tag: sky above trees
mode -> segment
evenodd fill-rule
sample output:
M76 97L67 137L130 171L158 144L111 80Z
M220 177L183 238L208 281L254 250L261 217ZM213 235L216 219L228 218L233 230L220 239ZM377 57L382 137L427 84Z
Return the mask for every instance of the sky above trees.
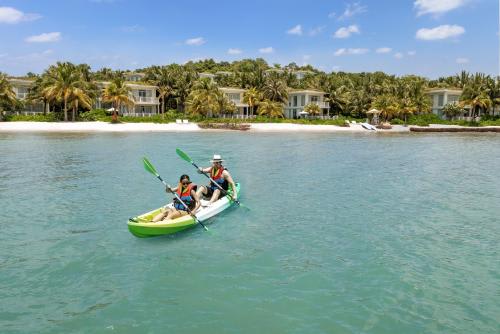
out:
M498 65L499 50L498 35L498 0L424 0L304 1L300 0L276 1L205 1L201 0L177 2L155 1L144 2L123 0L0 1L0 71L13 75L22 75L30 71L37 73L59 60L90 64L94 70L102 67L110 67L114 69L130 69L209 58L231 61L240 59L261 57L270 63L286 64L294 62L300 65L308 64L327 72L340 70L349 72L382 71L391 74L417 74L432 78L454 74L463 70L495 75L499 72Z

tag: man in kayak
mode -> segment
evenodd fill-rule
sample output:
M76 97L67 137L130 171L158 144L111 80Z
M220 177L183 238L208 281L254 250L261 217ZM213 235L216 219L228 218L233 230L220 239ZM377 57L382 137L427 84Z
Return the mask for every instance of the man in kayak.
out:
M222 164L223 161L220 155L214 153L213 159L209 162L213 163L211 167L203 168L200 167L198 171L200 174L205 173L209 175L217 184L216 186L211 180L209 185L205 186L200 186L197 192L199 199L203 195L210 199L209 205L218 200L223 195L218 185L223 189L227 191L230 184L233 191L232 199L235 200L237 199L236 192L236 186L229 172Z
M180 177L180 181L177 187L171 188L167 187L166 192L172 193L176 192L181 199L189 208L194 214L198 209L200 205L198 194L196 193L197 187L194 183L191 182L188 175L183 175ZM189 214L188 210L185 207L177 198L174 198L174 204L173 208L169 208L155 216L153 219L153 222L158 222L164 220L174 219Z

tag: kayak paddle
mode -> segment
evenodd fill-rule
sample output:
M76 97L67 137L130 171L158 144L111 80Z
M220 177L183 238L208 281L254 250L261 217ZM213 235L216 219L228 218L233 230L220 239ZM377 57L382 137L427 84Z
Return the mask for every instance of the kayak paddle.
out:
M197 170L201 170L200 169L192 159L184 152L178 148L176 148L176 153L184 160L188 162L194 166ZM226 190L225 190L214 180L207 174L207 173L203 172L201 173L206 176L212 183L218 187L223 194L224 196L228 196L228 194ZM232 200L239 206L245 207L246 209L250 209L244 205L237 199ZM233 191L235 191L234 188Z
M163 180L149 160L145 157L143 159L144 168L149 172L157 177L164 185L170 189L171 189L170 185L169 185ZM207 232L209 230L208 229L194 214L189 208L182 200L176 192L172 192L176 198L186 209L189 214L193 217L195 221L201 225Z

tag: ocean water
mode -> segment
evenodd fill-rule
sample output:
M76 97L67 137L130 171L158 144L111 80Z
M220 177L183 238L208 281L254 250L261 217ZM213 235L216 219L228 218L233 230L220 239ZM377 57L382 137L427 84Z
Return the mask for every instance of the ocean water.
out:
M0 134L0 333L433 333L500 333L500 135L397 135L206 132L202 133L84 134ZM208 221L209 234L199 227L172 236L137 239L127 231L126 219L162 205L168 200L161 183L143 169L141 159L147 155L167 182L175 183L180 175L187 172L199 184L207 181L174 153L179 146L201 165L206 165L213 152L222 154L234 178L242 184L241 201L251 208L251 212L235 207Z

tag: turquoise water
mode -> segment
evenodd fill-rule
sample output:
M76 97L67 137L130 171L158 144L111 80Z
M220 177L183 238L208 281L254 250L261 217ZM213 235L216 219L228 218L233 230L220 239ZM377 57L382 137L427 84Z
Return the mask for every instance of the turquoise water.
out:
M500 326L500 135L486 135L261 134L218 132L189 134L0 134L0 327L2 333L165 333L499 333ZM242 201L253 210L232 209L208 222L211 234L199 227L173 236L145 239L134 238L126 229L127 218L164 204L166 198L160 182L142 169L141 158L147 155L165 179L173 184L185 171L200 183L206 181L174 153L179 146L204 165L214 151L223 155L235 179L242 183Z

